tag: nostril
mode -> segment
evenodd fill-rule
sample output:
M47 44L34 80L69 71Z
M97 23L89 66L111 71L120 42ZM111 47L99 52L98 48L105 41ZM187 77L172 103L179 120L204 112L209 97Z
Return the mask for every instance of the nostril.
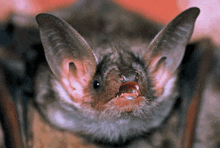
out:
M121 82L124 82L126 78L124 75L119 75L119 78Z
M137 73L135 79L137 82L139 78L138 74Z

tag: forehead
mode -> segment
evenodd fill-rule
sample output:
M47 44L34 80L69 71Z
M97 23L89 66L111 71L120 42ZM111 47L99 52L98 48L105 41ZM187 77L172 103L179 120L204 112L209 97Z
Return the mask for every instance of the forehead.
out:
M128 73L133 73L136 71L143 70L144 64L144 62L133 54L132 52L121 52L121 49L119 52L115 51L116 52L106 54L102 57L97 65L96 74L101 74L105 76L111 72L115 71L113 72L116 74L120 74L118 73L125 75Z
M105 44L102 44L98 46L92 47L94 53L97 59L97 63L99 63L105 59L110 61L113 62L121 62L121 60L126 62L127 64L130 61L134 60L134 58L138 58L142 59L142 58L147 52L148 42L134 41L121 40L119 41L113 42L109 42ZM106 62L108 62L107 60Z
M101 51L96 53L96 56L98 60L97 63L99 65L105 65L103 66L107 67L115 65L119 68L123 67L127 66L126 67L132 64L132 62L135 62L136 56L131 52L129 47L125 48L119 48L115 46L116 47L109 47Z

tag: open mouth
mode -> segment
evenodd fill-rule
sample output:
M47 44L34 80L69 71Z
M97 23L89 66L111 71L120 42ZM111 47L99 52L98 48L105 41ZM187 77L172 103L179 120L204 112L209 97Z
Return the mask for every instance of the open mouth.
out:
M128 81L130 82L126 82L121 85L119 89L119 90L118 94L117 92L115 96L116 98L120 97L124 97L126 99L130 100L134 99L138 96L141 96L141 94L138 83L133 81Z
M140 88L137 82L133 81L129 81L122 83L119 88L117 93L115 93L114 97L109 100L105 101L106 102L97 103L95 107L99 110L113 110L121 112L131 112L135 110L136 109L140 108L140 105L146 100L144 96L142 94L140 90Z
M136 108L140 106L140 105L144 100L144 98L141 93L140 90L138 83L133 81L129 81L122 84L119 89L119 92L115 94L115 98L112 99L109 103L110 103L119 109L119 110L127 112L131 112L132 111Z

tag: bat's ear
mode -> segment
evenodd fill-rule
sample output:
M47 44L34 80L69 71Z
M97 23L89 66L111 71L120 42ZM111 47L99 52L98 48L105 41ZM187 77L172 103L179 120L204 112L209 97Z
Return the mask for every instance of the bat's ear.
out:
M153 84L155 88L155 90L163 90L164 86L167 84L168 80L172 78L176 73L177 69L181 62L184 55L186 46L190 39L193 32L194 26L195 21L201 11L197 8L190 8L180 14L175 18L162 30L161 30L151 43L148 48L148 54L145 55L146 60L149 67L149 74L150 76L153 80Z
M85 40L81 37L77 31L72 28L69 24L62 20L52 15L48 14L40 14L36 16L36 20L39 26L41 38L45 53L46 59L52 71L56 78L64 83L68 87L72 87L73 90L79 89L87 86L92 78L95 72L96 68L96 62L95 57L91 49Z

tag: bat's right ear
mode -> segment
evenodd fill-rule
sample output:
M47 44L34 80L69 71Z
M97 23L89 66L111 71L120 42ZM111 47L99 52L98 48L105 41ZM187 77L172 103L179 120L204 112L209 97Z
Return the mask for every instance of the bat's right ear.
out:
M145 60L148 61L149 73L150 76L153 80L155 90L161 90L159 91L157 92L163 92L162 89L163 90L165 86L172 77L176 75L177 70L181 62L184 55L186 46L190 39L193 32L194 26L194 24L200 12L199 8L194 7L186 10L180 14L175 18L162 30L158 34L150 44L145 57Z
M43 13L36 16L36 20L39 26L40 31L40 35L44 49L45 53L46 59L53 73L58 80L63 82L67 89L71 88L73 89L68 91L72 92L75 90L81 89L81 90L87 86L91 80L95 72L96 68L96 62L95 57L91 49L85 40L81 37L77 31L72 28L69 24L62 20L50 14Z

